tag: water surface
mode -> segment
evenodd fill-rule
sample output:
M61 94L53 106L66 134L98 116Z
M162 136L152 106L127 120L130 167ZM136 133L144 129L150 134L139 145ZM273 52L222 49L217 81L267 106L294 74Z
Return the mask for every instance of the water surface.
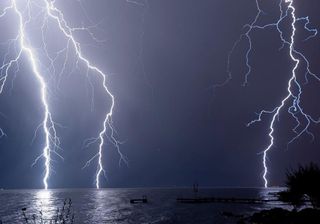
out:
M224 217L221 212L231 212L235 214L247 215L259 210L276 206L279 207L286 207L286 205L276 202L261 204L243 204L221 203L199 204L183 204L175 202L177 197L195 197L191 189L186 188L182 189L102 189L98 190L92 189L77 189L41 190L4 190L0 191L0 219L4 224L9 223L25 223L23 218L21 209L25 207L28 215L36 214L38 218L41 210L43 218L49 220L55 216L57 209L62 207L65 198L71 198L73 212L75 216L75 223L85 223L140 224L162 223L189 224L200 223L198 224L216 223L214 224L225 223L231 224L237 222L237 218ZM272 188L268 189L258 188L213 188L211 189L199 189L198 196L213 197L263 198L264 199L274 199L274 193L279 191L279 188ZM140 198L144 195L148 196L148 204L130 204L129 200L132 198Z

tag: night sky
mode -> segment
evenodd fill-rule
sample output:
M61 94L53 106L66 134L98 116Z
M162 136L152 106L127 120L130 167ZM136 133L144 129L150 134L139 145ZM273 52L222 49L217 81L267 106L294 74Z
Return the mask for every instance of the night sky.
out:
M264 116L263 121L248 128L246 124L252 120L261 109L271 109L278 105L285 95L293 64L288 55L288 46L279 51L281 44L278 33L272 28L253 33L253 50L250 58L252 69L247 87L242 86L246 71L245 54L248 43L242 40L231 56L231 69L233 77L229 83L218 89L211 88L216 84L221 83L227 78L227 57L234 43L244 31L243 25L251 21L257 13L255 0L148 0L144 6L120 0L82 0L86 12L82 11L79 2L58 0L56 5L63 11L70 26L87 26L98 24L92 31L101 42L93 42L88 34L77 32L75 36L82 45L83 52L92 62L109 75L108 84L116 99L113 121L118 140L122 142L121 150L128 159L129 165L119 164L119 156L110 142L106 145L103 159L108 179L103 181L102 187L164 187L191 186L195 180L202 186L256 187L264 185L261 176L263 171L261 151L269 144L268 133L271 116ZM67 66L67 71L59 81L45 70L47 62L42 62L41 68L50 84L49 100L54 120L60 124L57 128L61 143L63 160L54 156L53 171L49 181L50 188L94 187L95 161L87 169L81 167L97 152L97 144L87 148L83 147L85 139L96 136L101 128L101 123L110 103L101 88L100 79L94 76L90 79L94 88L93 95L86 76L86 69L82 66L72 72L72 65ZM33 136L43 116L38 84L31 71L25 56L11 88L12 75L0 99L0 126L8 136L0 139L0 188L42 188L43 159L31 168L34 159L41 154L44 137L40 129L33 142ZM280 121L275 124L275 145L269 153L270 185L283 185L286 169L310 162L320 163L320 126L311 125L310 129L315 135L314 141L306 134L287 147L287 143L294 135L292 129L296 124L284 109L280 115ZM318 36L306 42L302 41L309 35L303 29L303 23L298 23L295 47L309 58L312 71L319 74L320 40ZM310 78L309 83L302 86L304 92L301 103L307 112L316 118L320 117L319 94L320 83ZM319 0L296 1L297 16L309 16L312 27L320 28ZM261 24L275 21L279 15L278 1L261 1L261 7L266 13L261 20ZM0 42L4 41L15 34L16 20L13 14L0 22ZM54 23L50 23L53 28L48 31L49 50L53 52L54 47L66 44L58 34ZM39 23L35 20L33 29L28 30L30 41L40 48ZM290 34L289 19L282 24L286 38ZM7 49L1 45L1 61ZM299 78L304 76L303 66L298 71Z

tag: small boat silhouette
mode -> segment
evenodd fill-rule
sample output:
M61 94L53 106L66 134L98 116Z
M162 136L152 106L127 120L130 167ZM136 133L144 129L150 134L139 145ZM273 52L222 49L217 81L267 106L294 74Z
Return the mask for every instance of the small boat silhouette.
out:
M141 197L143 198L131 199L130 200L131 205L132 204L141 203L147 203L148 201L146 196Z

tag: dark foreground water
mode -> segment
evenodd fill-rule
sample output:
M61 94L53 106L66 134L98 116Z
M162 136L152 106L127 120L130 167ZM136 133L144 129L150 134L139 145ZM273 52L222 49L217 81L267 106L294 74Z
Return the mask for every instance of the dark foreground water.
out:
M276 206L279 207L286 207L281 203L253 204L240 204L222 203L200 204L181 204L176 202L176 197L193 197L192 189L104 189L100 190L88 189L68 189L50 190L46 191L42 190L0 190L0 219L4 223L24 223L21 208L27 208L26 213L30 215L35 214L38 216L41 210L44 218L51 219L55 215L57 207L62 207L65 198L71 198L73 211L75 216L75 223L99 223L122 224L136 223L139 224L158 224L162 223L189 224L202 224L236 223L237 219L223 216L221 212L230 212L245 215L263 209ZM217 188L213 189L199 189L199 196L214 197L212 196L220 197L259 198L270 199L274 198L273 193L279 191L279 188L266 189L250 188L240 188L220 189ZM145 204L130 204L129 200L132 198L140 198L146 194L149 203Z

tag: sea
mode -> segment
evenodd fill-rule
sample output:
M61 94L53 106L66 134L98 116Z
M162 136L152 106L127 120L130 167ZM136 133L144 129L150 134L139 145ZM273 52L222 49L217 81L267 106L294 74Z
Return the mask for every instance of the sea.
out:
M92 224L96 223L117 224L189 224L234 224L238 222L240 216L248 216L253 213L265 209L277 207L287 208L287 205L277 201L271 201L276 198L276 193L284 189L280 188L199 188L198 193L195 193L192 188L144 188L126 189L122 188L120 189L67 189L45 190L0 190L0 223L4 224L11 223L53 223L58 213L62 211L66 212L67 208L66 204L70 206L68 213L74 223L78 224L85 223ZM178 197L188 198L199 197L205 197L246 198L270 200L270 202L258 204L213 203L186 204L177 202ZM147 197L148 203L138 203L134 204L130 203L130 199L138 199Z

